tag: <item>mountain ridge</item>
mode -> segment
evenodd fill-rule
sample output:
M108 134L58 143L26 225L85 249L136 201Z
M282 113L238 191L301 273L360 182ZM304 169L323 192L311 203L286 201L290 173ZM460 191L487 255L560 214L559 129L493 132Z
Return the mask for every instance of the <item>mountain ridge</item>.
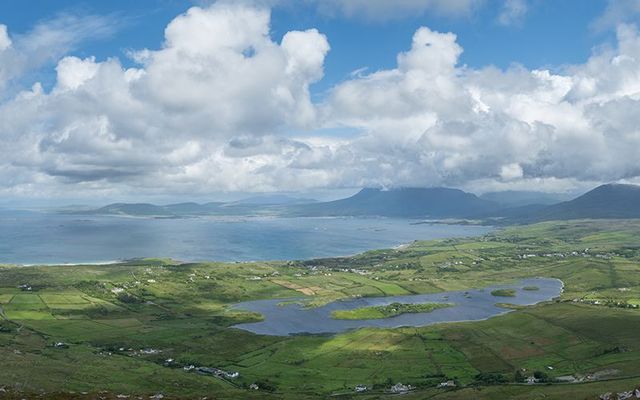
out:
M625 184L603 184L571 200L550 205L540 204L527 204L523 206L509 207L458 189L437 187L433 188L398 188L386 190L373 188L364 188L352 196L334 201L284 204L225 202L198 203L188 202L164 205L156 205L149 203L114 203L92 210L79 210L73 213L81 214L137 216L146 217L171 217L217 215L267 215L295 217L348 216L378 216L387 217L445 219L451 218L480 220L485 223L506 224L530 223L550 220L620 218L640 218L640 186Z

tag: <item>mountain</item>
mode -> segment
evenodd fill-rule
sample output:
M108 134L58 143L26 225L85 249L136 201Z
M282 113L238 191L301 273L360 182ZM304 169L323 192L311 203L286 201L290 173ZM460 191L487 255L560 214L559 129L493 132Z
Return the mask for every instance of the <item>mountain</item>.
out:
M531 222L549 220L561 220L594 218L598 219L609 218L613 219L620 218L640 218L640 186L624 184L604 184L572 200L549 206L530 213L521 213L513 218L521 222Z
M502 191L500 192L487 192L478 197L482 199L495 202L506 207L519 207L533 205L550 205L559 203L570 199L569 195L558 193L550 193L530 191Z
M306 216L360 216L369 215L395 217L457 218L470 217L492 213L497 211L500 207L496 203L478 198L476 195L456 189L442 188L402 188L386 190L366 188L349 198L327 202L301 205L288 208L289 212L295 215Z

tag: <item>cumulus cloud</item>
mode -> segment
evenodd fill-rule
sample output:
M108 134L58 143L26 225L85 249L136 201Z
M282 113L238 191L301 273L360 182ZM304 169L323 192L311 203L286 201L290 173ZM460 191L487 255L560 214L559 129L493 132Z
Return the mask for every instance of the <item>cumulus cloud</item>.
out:
M399 55L397 69L379 71L344 82L336 87L325 107L324 115L343 125L360 127L367 134L347 146L354 157L353 165L368 165L368 175L386 184L422 186L426 184L474 186L474 182L529 181L554 180L556 186L563 180L569 188L579 181L598 182L632 178L640 174L636 160L640 134L633 110L640 106L640 77L638 68L640 60L640 39L635 27L622 25L618 30L617 48L600 49L584 64L569 67L560 73L543 70L528 70L517 66L503 71L491 67L475 70L457 64L461 50L454 35L421 28L415 33L411 51ZM368 162L376 152L378 164Z
M488 190L511 188L556 190L613 180L637 181L640 174L638 159L640 137L640 37L634 25L620 25L615 46L598 48L584 64L569 66L559 71L531 70L516 65L507 69L466 67L458 62L463 51L455 34L438 32L423 26L414 33L410 49L398 54L395 68L375 71L362 70L332 88L321 103L312 103L309 86L322 79L324 62L330 48L327 38L315 29L287 32L279 42L270 37L270 10L241 3L216 3L207 7L193 7L167 25L163 46L157 49L144 49L130 53L137 65L126 69L117 58L103 60L66 56L57 61L55 86L46 92L39 83L0 104L0 193L7 195L60 194L70 191L111 197L124 193L204 195L221 191L263 191L370 186L451 186ZM0 28L0 52L15 49L16 40ZM348 137L322 134L342 129L357 133Z
M21 155L11 159L11 164L70 183L103 181L104 185L133 184L160 188L177 180L189 179L195 188L204 183L211 183L207 190L217 187L223 189L255 185L259 178L228 181L240 173L249 173L240 167L232 174L222 173L224 146L236 137L257 137L277 134L282 129L303 129L314 124L316 117L308 86L322 77L324 60L329 48L326 38L316 30L288 32L278 44L269 37L269 10L241 5L216 4L206 8L195 7L174 19L166 28L164 46L157 50L142 50L132 54L140 66L125 69L117 58L97 62L95 58L64 57L58 63L56 85L46 94L38 84L0 106L0 127L3 154ZM250 161L246 167L257 168L266 162ZM232 167L234 158L228 157L226 163Z

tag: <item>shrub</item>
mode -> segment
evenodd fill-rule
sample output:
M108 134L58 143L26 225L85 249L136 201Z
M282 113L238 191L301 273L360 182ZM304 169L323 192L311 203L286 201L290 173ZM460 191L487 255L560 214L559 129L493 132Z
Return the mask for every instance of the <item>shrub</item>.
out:
M507 381L506 377L504 375L497 373L480 373L475 376L476 381L481 382L479 383L487 384L491 385L496 384L506 383Z

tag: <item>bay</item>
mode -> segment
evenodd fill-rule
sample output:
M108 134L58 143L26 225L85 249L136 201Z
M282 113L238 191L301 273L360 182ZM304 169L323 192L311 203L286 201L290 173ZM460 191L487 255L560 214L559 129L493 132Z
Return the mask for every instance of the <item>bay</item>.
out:
M16 212L2 211L0 215L0 263L29 264L96 263L146 257L167 257L182 261L203 261L207 260L230 261L290 260L349 255L373 249L393 247L416 240L476 236L492 231L492 227L436 224L416 224L414 220L386 218L287 218L265 217L208 217L173 219L133 218L114 216L86 216L37 212Z

